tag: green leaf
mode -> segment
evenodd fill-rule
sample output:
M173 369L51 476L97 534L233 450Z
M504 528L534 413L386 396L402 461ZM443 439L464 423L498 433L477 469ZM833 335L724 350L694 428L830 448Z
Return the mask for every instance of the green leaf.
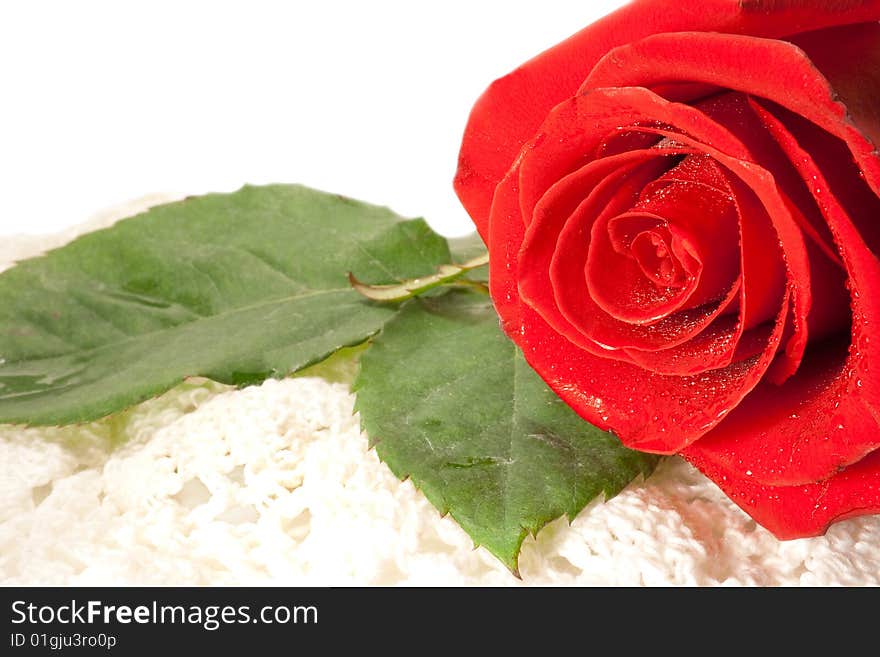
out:
M477 258L486 252L486 247L478 233L474 232L467 235L454 238L447 238L450 249L456 262L463 262Z
M298 186L246 187L232 194L213 194L157 207L105 230L88 234L46 256L26 261L0 275L0 422L41 425L83 422L105 416L163 392L187 377L201 375L226 384L242 385L288 374L320 361L342 347L356 345L377 332L398 309L368 302L350 288L345 273L351 271L364 280L389 283L425 274L451 259L447 243L422 220L404 221L386 209Z
M357 375L360 357L370 346L369 340L352 347L340 348L327 358L315 364L299 370L295 373L294 377L314 377L321 378L328 382L346 384L350 387Z
M478 233L475 232L468 235L455 238L448 238L447 240L455 262L467 262L479 257L488 251ZM488 265L471 270L465 275L468 280L483 282L488 281Z
M358 411L380 457L400 479L408 476L442 514L449 513L479 545L485 546L516 574L518 555L523 539L564 513L571 520L590 500L603 492L607 498L617 493L639 474L650 474L658 458L624 448L615 437L586 423L556 396L526 363L518 349L500 330L496 313L486 298L469 292L452 292L442 297L418 299L408 303L397 317L390 321L361 358L361 369L355 384Z

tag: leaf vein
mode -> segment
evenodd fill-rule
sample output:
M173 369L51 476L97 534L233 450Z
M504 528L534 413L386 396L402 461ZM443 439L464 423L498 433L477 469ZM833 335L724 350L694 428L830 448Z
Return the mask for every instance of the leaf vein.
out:
M103 343L89 348L77 348L62 354L55 354L47 358L25 358L17 360L8 360L3 364L12 365L21 362L36 363L45 360L60 358L74 354L88 354L103 349L118 347L126 343L148 338L165 333L169 333L182 327L187 328L203 322L222 320L233 316L237 314L276 304L282 305L308 298L345 292L352 292L350 288L334 288L322 290L313 290L307 293L294 295L267 300L259 303L242 306L212 315L198 316L193 320L142 333L130 335L122 339ZM70 344L64 336L58 334L58 338ZM56 335L47 330L45 331L51 335Z

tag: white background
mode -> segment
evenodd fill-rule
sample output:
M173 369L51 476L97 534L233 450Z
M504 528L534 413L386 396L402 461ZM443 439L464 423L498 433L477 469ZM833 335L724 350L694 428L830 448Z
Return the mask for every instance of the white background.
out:
M472 103L492 80L625 2L539 0L448 0L444 2L374 0L246 1L1 1L0 10L0 235L54 232L83 221L109 206L154 192L198 193L235 190L244 183L297 182L388 206L406 216L424 216L441 234L458 235L473 230L451 187L462 132Z

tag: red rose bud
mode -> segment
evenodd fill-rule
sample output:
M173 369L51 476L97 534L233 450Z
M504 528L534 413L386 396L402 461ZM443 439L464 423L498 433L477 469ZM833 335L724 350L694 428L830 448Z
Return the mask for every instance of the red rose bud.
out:
M474 107L465 133L455 186L490 251L490 289L505 332L521 347L529 363L562 398L590 423L615 432L627 446L644 451L682 455L715 481L741 508L782 539L821 534L833 520L880 511L880 322L880 162L875 147L880 134L880 0L830 2L818 0L640 0L602 19L492 84Z

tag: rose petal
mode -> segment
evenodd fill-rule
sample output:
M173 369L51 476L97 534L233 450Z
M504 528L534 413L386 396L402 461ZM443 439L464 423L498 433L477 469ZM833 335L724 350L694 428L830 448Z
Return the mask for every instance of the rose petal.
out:
M585 287L579 286L589 243L590 226L600 211L616 214L633 203L646 182L655 178L664 168L664 160L670 156L689 151L667 151L648 150L621 154L593 161L561 180L548 191L535 208L519 257L518 276L518 290L547 321L576 344L597 354L596 344L656 348L688 339L703 327L717 314L713 309L688 314L689 321L654 327L649 330L621 322L607 315L590 299ZM585 322L572 321L565 302L560 303L550 294L554 288L551 278L556 267L552 260L557 256L563 259L561 266L570 264L569 258L574 258L577 277L567 279L566 291L575 305L588 304L587 311L579 315ZM654 167L633 178L628 173L635 164L645 164L654 161ZM572 245L570 250L556 253L560 239ZM564 227L573 236L557 239ZM502 216L508 214L512 209L502 210L500 201L497 210ZM504 182L504 198L512 199L506 190L510 183ZM608 177L614 171L627 178ZM586 199L580 201L585 190L592 190Z
M794 377L780 387L764 381L716 428L688 448L684 455L720 470L737 479L747 478L752 483L771 486L797 485L819 481L833 475L848 463L857 462L876 447L878 417L870 406L866 406L854 392L864 388L864 381L847 366L846 345L830 344L812 354Z
M666 376L650 372L636 365L591 354L565 339L527 306L521 306L522 327L519 339L526 359L556 393L583 417L600 428L611 429L625 438L627 446L644 451L669 454L678 452L718 423L756 384L769 364L781 339L784 315L789 311L787 298L783 303L773 334L769 336L760 356L737 362L726 368L708 371L694 376Z
M753 95L770 99L845 141L875 192L880 192L880 161L873 146L839 100L826 79L800 48L786 41L737 35L693 32L680 32L654 35L612 50L597 63L584 83L583 89L625 86L650 86L655 82L668 85L678 79L688 83L699 82L737 90ZM875 14L880 13L877 3L872 3ZM871 17L876 21L880 15Z
M645 187L637 204L624 213L594 223L587 261L586 276L591 296L609 314L629 323L651 323L677 310L697 307L721 299L737 279L739 267L737 218L729 192L703 183L701 179L718 166L704 156L692 155ZM626 272L631 272L632 281L625 281Z
M759 484L749 475L727 470L687 450L684 457L717 483L721 489L749 515L782 540L822 535L833 522L852 517L880 512L880 450L874 453L825 480L810 484L774 487Z
M812 63L830 83L838 100L842 102L858 127L876 145L880 145L880 25L876 21L806 33L791 40L806 53Z
M788 385L780 389L761 387L754 391L746 407L762 418L759 425L738 413L731 415L724 424L701 440L692 453L696 458L741 476L748 469L757 482L769 484L801 484L823 479L880 447L880 433L877 429L880 405L880 379L873 364L878 356L872 328L880 323L880 264L864 243L848 212L826 180L823 172L781 121L765 110L762 118L803 178L813 182L821 209L838 244L850 276L853 315L851 345L845 361L840 357L835 362L825 351L810 355L813 369L819 374L798 376Z
M825 0L788 0L681 0L672 4L666 0L641 0L627 5L537 56L508 75L494 82L479 99L471 112L463 139L454 187L484 239L488 238L488 221L494 190L513 162L524 143L529 140L552 107L573 95L597 61L613 48L652 34L685 31L707 31L757 35L774 38L829 26L857 23L880 19L880 0L829 2Z
M627 352L631 348L651 350L673 347L692 339L722 313L733 309L733 302L740 289L740 278L736 279L720 302L678 312L645 326L623 322L609 315L595 302L585 286L581 286L590 245L592 225L602 223L610 216L615 216L632 202L643 186L644 180L637 179L618 186L626 194L615 203L603 204L603 197L595 194L604 190L598 186L568 219L555 242L547 276L545 260L538 263L526 247L521 251L521 273L528 276L533 285L519 287L522 297L552 325L578 345L583 343L577 336L582 336L606 349L603 356L628 360ZM616 184L612 177L608 185ZM538 287L539 280L546 287Z
M655 451L676 451L706 432L743 398L761 377L772 359L780 338L788 303L787 296L784 303L786 311L780 314L774 331L761 357L747 365L737 364L725 369L706 373L701 380L706 390L699 386L694 397L694 379L669 377L662 384L650 378L659 376L634 368L629 377L632 384L622 390L653 388L651 392L662 391L667 400L647 403L649 408L662 409L676 403L675 412L656 422L630 422L632 398L618 395L607 389L601 396L605 401L606 416L612 412L616 418L612 423L623 441L636 448ZM572 101L574 109L568 105L556 108L546 126L556 126L555 119L562 116L561 126L577 125L578 108L584 116L596 117L611 122L614 116L628 113L637 119L640 115L632 106L638 106L643 114L678 125L713 143L719 143L734 151L739 143L733 137L693 108L668 103L645 89L618 89L597 91ZM809 273L802 236L787 211L770 176L756 165L730 156L680 133L650 128L640 128L683 143L687 147L702 150L736 172L772 211L773 224L780 233L790 267L795 267L793 277L808 287ZM577 400L585 395L593 399L595 390L578 390L580 377L570 370L573 379L566 382L550 376L547 368L553 365L537 348L525 354L537 371L577 410L589 419L597 417L591 407L578 408ZM539 162L553 160L552 154L560 147L566 165L577 163L567 140L561 144L540 134L519 162L520 172L512 171L506 180L526 182L522 170ZM507 331L521 345L536 345L527 321L529 314L521 308L522 325L518 327L505 321ZM499 206L493 212L490 229L496 225L496 217L510 216L510 209ZM546 323L534 323L540 335L538 342L545 344L548 338ZM502 275L513 275L513 266L509 263L496 269ZM514 201L508 182L502 197ZM508 295L512 292L512 285L498 281ZM619 385L623 378L618 374L613 377L613 385ZM517 186L522 211L524 191ZM594 384L594 377L585 375L590 384ZM596 363L589 374L598 371ZM717 404L723 398L726 404Z

